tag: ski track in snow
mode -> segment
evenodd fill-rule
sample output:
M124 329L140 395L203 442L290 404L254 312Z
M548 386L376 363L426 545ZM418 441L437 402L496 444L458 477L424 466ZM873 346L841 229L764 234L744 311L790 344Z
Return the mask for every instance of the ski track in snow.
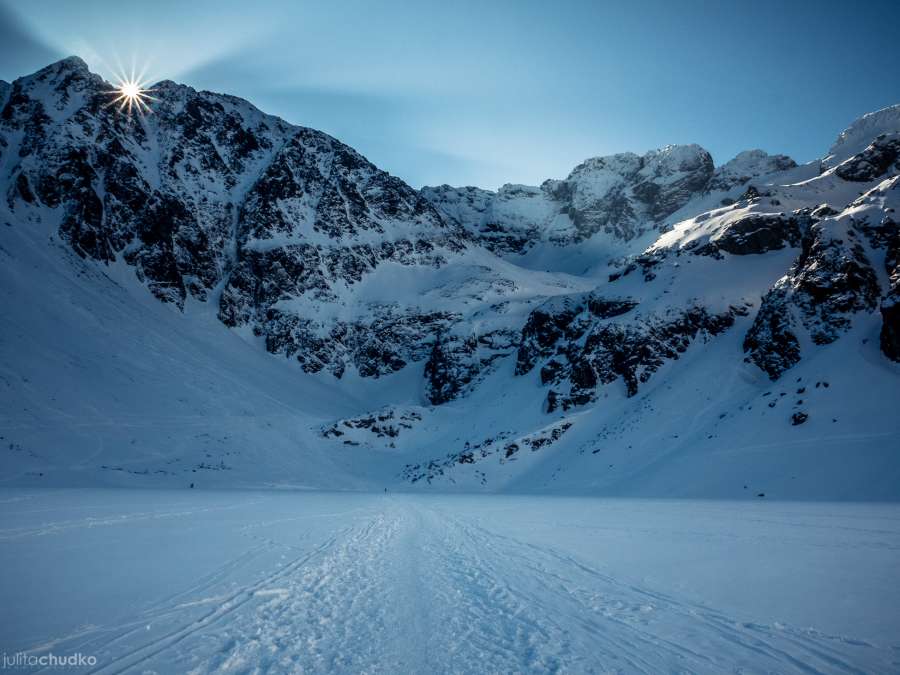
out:
M692 605L648 589L624 584L552 549L526 544L471 524L456 523L450 526L457 529L457 539L469 542L472 559L478 560L478 551L485 561L474 568L476 577L492 567L491 561L502 561L506 579L519 579L518 588L513 589L496 573L486 587L498 592L519 624L523 612L530 610L536 616L524 620L524 626L531 626L529 637L546 636L533 642L557 645L555 650L536 654L532 662L522 662L500 670L538 669L557 671L571 654L605 654L597 665L582 656L572 665L578 670L606 672L661 672L671 670L694 672L721 672L743 661L743 667L776 672L791 668L801 672L863 672L842 658L840 652L827 645L827 636L805 634L797 630L742 622L708 609ZM554 621L563 608L564 623Z
M685 673L852 673L889 672L897 667L898 648L774 622L763 624L608 575L594 564L548 544L523 541L501 531L488 517L457 513L452 502L390 495L373 499L368 506L247 522L232 531L249 541L244 549L180 590L150 604L129 619L109 626L87 626L69 635L44 641L28 650L33 654L78 652L97 656L96 673L279 673L283 672L410 673L464 672ZM67 528L84 526L84 519L6 532L7 539L64 534ZM321 526L303 541L285 542L267 531L274 526L302 529L314 520ZM208 509L160 511L158 518L191 517ZM120 525L151 515L142 510L107 524ZM243 499L234 508L248 508L261 500ZM264 561L280 555L282 561L274 567Z

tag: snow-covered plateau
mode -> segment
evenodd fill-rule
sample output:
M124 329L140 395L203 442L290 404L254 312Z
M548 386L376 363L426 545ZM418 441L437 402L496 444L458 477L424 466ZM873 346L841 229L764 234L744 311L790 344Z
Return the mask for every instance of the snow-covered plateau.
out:
M6 654L93 653L97 672L900 672L900 614L896 586L900 484L900 104L861 116L811 163L753 148L719 165L699 144L588 158L564 177L533 186L412 188L326 133L286 123L235 97L161 81L146 115L125 115L109 104L112 86L73 56L0 87L0 596L5 610L0 647Z
M896 583L900 522L898 505L570 498L559 497L361 494L278 492L5 489L0 494L4 614L4 649L36 656L78 654L96 657L95 673L279 673L283 672L460 673L570 672L581 673L890 673L900 668L900 588Z

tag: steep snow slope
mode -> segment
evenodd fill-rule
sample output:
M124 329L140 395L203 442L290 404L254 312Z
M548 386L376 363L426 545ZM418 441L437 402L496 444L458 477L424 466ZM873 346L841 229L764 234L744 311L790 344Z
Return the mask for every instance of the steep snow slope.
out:
M43 485L110 485L151 486L280 485L293 487L368 486L364 478L353 478L341 453L325 452L308 429L342 411L347 415L364 408L362 388L349 394L304 375L300 369L245 342L224 327L207 308L197 307L189 321L171 306L153 299L124 264L100 267L77 256L44 228L2 224L0 236L0 300L4 324L0 336L0 461L3 482Z

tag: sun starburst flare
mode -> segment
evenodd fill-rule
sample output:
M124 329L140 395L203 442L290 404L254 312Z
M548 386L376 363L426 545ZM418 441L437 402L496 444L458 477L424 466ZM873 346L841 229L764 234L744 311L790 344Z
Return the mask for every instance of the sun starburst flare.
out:
M118 104L118 111L130 114L135 111L140 114L152 112L149 102L157 99L150 95L154 90L145 87L145 84L136 79L123 79L116 88L109 93L115 97L108 105L113 105Z

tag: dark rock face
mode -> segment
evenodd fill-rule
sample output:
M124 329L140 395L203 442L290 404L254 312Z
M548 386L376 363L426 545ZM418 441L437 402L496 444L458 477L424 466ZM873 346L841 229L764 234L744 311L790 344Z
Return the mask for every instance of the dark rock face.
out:
M751 202L760 199L761 195L758 189L754 186L750 185L741 195L738 200L743 201Z
M519 451L537 452L554 444L573 426L573 422L563 422L552 425L534 433L517 438L511 438L512 434L507 431L500 431L496 435L474 443L466 442L463 449L449 452L444 456L421 463L407 464L401 472L399 477L412 483L423 481L431 485L435 480L446 477L452 480L452 470L464 465L474 465L498 456L501 464L516 461ZM482 484L486 484L483 472L476 471L476 475L482 475Z
M748 358L774 380L778 379L784 372L798 363L800 359L800 344L795 332L791 310L788 300L788 289L781 287L777 287L770 290L764 297L759 311L743 342L743 350L749 354Z
M886 356L894 361L900 362L900 274L896 273L891 277L891 291L887 298L882 302L880 309L883 321L880 336L881 349Z
M885 180L852 202L849 208L854 210L854 226L868 244L873 259L883 254L883 267L886 283L879 307L882 320L880 343L882 351L887 357L895 361L900 361L900 283L900 224L895 219L897 205L900 201L900 175Z
M807 413L803 412L794 412L791 417L791 423L794 427L802 424L806 422L809 417Z
M143 245L125 253L125 260L136 267L138 277L146 282L151 291L160 299L182 306L188 287L197 298L205 298L206 293L218 280L216 261L210 254L210 242L207 234L180 200L164 194L154 194L135 218L136 234Z
M813 221L809 216L795 214L789 217L773 214L752 214L733 222L705 244L694 249L695 254L718 256L722 252L737 255L761 254L787 247L796 247L800 245L802 237Z
M666 252L662 251L649 251L636 256L631 256L618 261L618 265L619 271L613 273L608 276L608 281L613 282L629 275L637 270L641 270L643 279L646 283L656 279L656 272L654 271L666 258Z
M884 268L888 278L888 287L879 306L882 317L882 325L880 333L880 345L883 353L892 360L900 363L900 225L891 218L886 216L877 228L873 228L868 231L873 246L883 249L885 254ZM897 190L900 183L895 183L892 189Z
M678 359L700 332L713 337L733 325L733 313L709 314L705 309L694 307L679 315L670 313L663 317L656 317L641 324L625 325L608 324L589 334L581 351L566 354L569 367L569 392L558 400L564 409L593 400L597 384L608 384L621 377L625 385L627 396L637 394L639 383L645 383L668 360ZM562 378L558 375L553 384L563 384Z
M880 308L883 320L880 335L880 342L883 353L890 359L900 362L900 226L892 220L887 220L882 223L882 230L889 233L886 239L885 269L889 276L889 288L881 303Z
M587 298L587 311L594 317L598 319L608 319L623 315L629 312L637 306L638 302L628 299L608 299L591 294Z
M838 214L838 212L826 203L825 203L809 209L809 215L817 219L820 219Z
M374 439L396 439L405 431L413 429L422 419L421 414L413 410L404 411L390 408L378 412L354 418L344 419L322 428L320 433L323 438L339 439L348 436L361 437L368 436Z
M454 399L459 393L468 375L468 368L461 374L457 365L460 360L469 361L475 350L474 340L470 338L463 341L454 352L442 334L438 334L435 338L431 353L425 367L425 375L427 386L427 397L434 406Z
M558 301L549 302L531 312L523 328L517 354L515 375L523 375L533 369L538 361L548 358L557 352L557 346L560 341L577 341L593 321L601 319L608 319L628 313L637 306L637 302L630 299L610 299L589 294L585 296L567 296ZM551 373L559 364L552 360L545 367ZM551 380L547 379L544 384Z
M553 386L547 397L548 412L560 407L564 410L593 401L598 387L620 379L624 382L627 396L636 395L640 383L646 382L668 360L676 360L698 336L714 336L734 325L734 316L746 315L746 308L733 307L722 313L712 313L702 307L694 306L681 310L672 310L661 315L635 316L625 321L609 320L629 313L638 304L629 300L611 301L590 297L568 299L564 302L534 310L524 328L517 361L516 374L523 375L531 371L540 361L545 361L540 371L541 384Z
M876 274L869 260L856 227L852 224L841 232L835 221L824 221L813 226L804 239L802 251L791 272L793 296L813 340L817 344L827 344L835 340L840 332L850 327L849 315L856 312L874 310L880 296L880 288Z
M425 364L426 398L433 405L439 405L459 397L469 390L488 373L498 359L511 355L516 349L517 336L515 332L507 330L497 330L477 336L470 335L465 337L438 333L435 337L428 359Z
M883 134L879 136L863 151L840 164L835 170L836 174L844 180L858 182L870 182L890 171L895 172L900 170L900 133L893 134Z
M315 373L324 369L340 379L348 366L352 366L364 377L378 377L399 371L411 361L422 361L430 354L429 343L437 333L445 331L460 319L457 315L439 312L425 313L404 312L400 313L385 312L368 320L323 322L316 322L291 312L285 312L272 308L267 311L265 319L259 329L259 334L265 336L267 350L296 358L306 372Z
M562 305L536 309L531 312L522 331L522 339L517 356L516 375L522 375L531 371L538 360L547 357L555 353L556 343L562 339L573 340L583 332L583 328L575 325L575 318L584 312L584 306L577 299L565 298Z
M55 175L45 174L37 178L40 198L44 205L54 207L63 206L64 214L59 228L61 236L70 243L75 251L83 257L91 257L104 261L113 260L117 233L103 229L103 206L94 188L98 176L90 164L87 151L83 148L72 148L59 158L59 163Z
M891 288L882 301L882 290L871 257L872 250L886 248L885 264L889 275L893 274L892 247L897 237L895 223L878 215L880 222L875 225L869 223L864 206L886 190L875 188L848 206L846 213L831 215L835 211L820 207L812 212L826 216L809 227L803 237L801 253L787 274L779 280L765 296L755 319L743 342L749 359L775 380L800 360L799 330L805 330L814 344L823 345L833 342L851 326L853 316L860 312L874 312L881 302L884 325L882 332L882 347L890 357L894 346L894 319ZM879 206L873 213L884 214Z

